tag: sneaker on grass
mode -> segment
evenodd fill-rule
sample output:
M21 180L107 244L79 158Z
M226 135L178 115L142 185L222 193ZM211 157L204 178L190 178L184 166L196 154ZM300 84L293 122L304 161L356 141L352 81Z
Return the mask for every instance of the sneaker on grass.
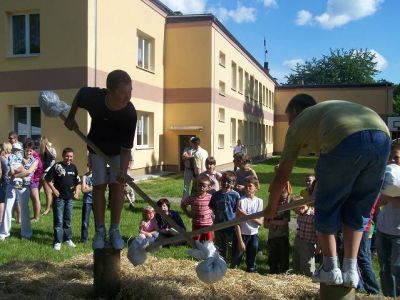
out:
M105 247L105 243L106 235L105 230L103 230L99 229L101 230L96 230L92 245L93 250L103 249Z
M312 278L313 283L314 282L318 282L323 283L327 285L340 285L343 283L342 274L341 270L339 268L335 268L330 271L326 271L322 268L322 264L319 269L315 272Z
M59 251L61 250L61 243L55 243L54 246L54 250Z
M110 230L109 235L110 233L110 241L113 248L117 250L121 250L125 247L125 243L120 234L119 230L117 229L112 229L114 230Z
M69 247L74 248L77 246L71 241L73 240L68 240L65 242Z
M347 271L342 273L343 283L344 286L352 288L357 288L359 280L359 275L357 271L358 270L356 270L351 269Z

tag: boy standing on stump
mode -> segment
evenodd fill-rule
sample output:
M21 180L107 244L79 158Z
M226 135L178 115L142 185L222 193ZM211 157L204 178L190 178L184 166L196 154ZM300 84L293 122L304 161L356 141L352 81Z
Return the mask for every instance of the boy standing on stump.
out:
M87 137L110 158L114 165L119 166L119 171L111 169L107 175L107 165L99 155L95 154L93 149L88 147L93 174L93 192L94 200L95 234L92 246L94 250L104 248L106 239L105 216L105 191L108 184L110 187L111 195L111 222L109 230L110 241L113 248L119 250L123 249L125 244L119 232L119 223L124 200L124 184L127 180L127 172L136 129L137 116L135 108L130 101L132 90L132 80L127 72L120 70L114 70L107 75L106 89L84 87L77 93L66 121L65 126L71 130L77 125L74 119L78 108L85 108L91 116L91 128Z
M306 94L300 94L292 98L285 111L288 117L289 125L279 168L271 185L268 205L265 211L265 218L270 219L275 216L278 207L280 194L284 185L288 180L300 150L305 147L310 147L314 152L319 154L319 159L315 168L318 185L315 192L315 225L317 232L317 237L323 253L323 263L314 276L312 280L330 285L338 285L342 284L348 287L357 287L359 276L357 270L357 254L363 231L368 222L371 210L383 182L383 175L390 148L390 135L389 130L380 116L370 109L359 104L337 100L325 101L317 104L313 97ZM335 238L334 234L343 227L344 241L344 258L341 270L338 263Z

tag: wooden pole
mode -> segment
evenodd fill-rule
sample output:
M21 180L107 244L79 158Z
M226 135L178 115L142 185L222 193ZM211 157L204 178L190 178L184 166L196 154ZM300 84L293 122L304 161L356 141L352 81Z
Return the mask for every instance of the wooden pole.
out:
M105 248L96 250L94 250L94 256L93 254L94 264L93 270L94 278L94 291L95 297L110 299L115 298L119 293L121 284L120 279L120 250L116 250L109 246Z
M353 288L346 287L342 285L325 285L327 284L320 283L320 299L323 300L355 300L355 289Z

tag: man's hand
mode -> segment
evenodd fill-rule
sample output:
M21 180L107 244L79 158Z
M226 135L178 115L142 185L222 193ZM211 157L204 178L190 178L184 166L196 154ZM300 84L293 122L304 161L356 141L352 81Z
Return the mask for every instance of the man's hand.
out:
M118 172L117 177L118 178L116 178L118 182L122 184L126 184L128 182L129 176L126 172Z
M264 212L264 219L267 220L272 219L276 216L277 210L276 212L276 208L274 208L268 205L265 209Z
M64 123L64 124L69 130L78 129L79 127L76 121L74 120L76 119L68 118L67 118Z
M53 192L54 196L57 198L59 198L60 194L58 190L55 189Z
M75 193L74 191L73 197L76 201L77 200L79 195L80 194L76 191Z

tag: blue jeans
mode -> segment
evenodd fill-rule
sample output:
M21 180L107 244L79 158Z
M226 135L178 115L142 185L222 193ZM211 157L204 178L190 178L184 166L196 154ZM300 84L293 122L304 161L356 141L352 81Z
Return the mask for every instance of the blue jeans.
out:
M358 266L361 274L360 287L361 291L363 289L369 294L377 295L380 294L379 286L373 271L371 257L370 244L369 233L364 232L361 240L359 249L357 259Z
M72 229L71 225L73 206L73 200L71 199L65 200L61 198L53 198L53 215L54 237L54 243L62 243L63 241L72 240Z
M365 130L353 134L344 139L343 141L328 153L321 153L316 166L316 176L317 184L315 200L315 226L317 231L326 234L332 234L337 232L344 224L357 231L363 231L369 220L372 207L380 191L383 181L384 172L390 150L390 140L384 132L376 130Z
M256 257L258 249L259 239L258 234L250 235L242 235L242 238L245 245L245 251L240 253L238 245L238 241L235 233L234 235L232 250L232 257L231 268L239 267L239 266L243 257L244 253L246 253L246 266L247 266L246 270L249 272L256 272Z
M400 236L389 235L376 231L376 244L378 259L380 266L380 274L381 284L383 295L387 297L391 297L395 298L400 295Z
M90 218L90 214L92 210L93 204L91 203L83 203L82 208L82 214L81 233L81 242L86 242L88 239L88 231Z

